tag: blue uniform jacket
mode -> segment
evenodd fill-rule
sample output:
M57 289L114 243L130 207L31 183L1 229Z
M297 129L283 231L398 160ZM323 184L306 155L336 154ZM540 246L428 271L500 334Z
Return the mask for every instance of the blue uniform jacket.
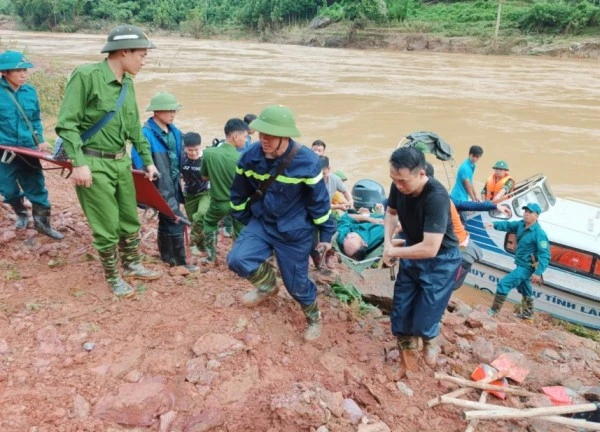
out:
M292 139L286 152L277 159L266 159L260 145L253 145L240 156L231 191L231 205L234 217L246 226L252 217L260 219L262 223L273 225L282 233L306 230L315 226L319 229L321 242L330 242L335 230L334 220L331 216L329 195L323 179L321 166L316 153L302 145L291 162L269 187L262 198L254 202L250 209L246 208L247 202L256 190L261 182L266 181L288 154L295 142Z
M549 263L551 255L547 235L537 222L528 228L525 227L525 223L522 219L521 221L499 221L493 223L494 229L517 234L517 248L514 263L518 266L531 268L533 264L531 256L536 257L538 264L533 274L542 275Z
M15 92L3 77L0 81L0 117L0 144L37 149L37 145L30 129L12 98L7 93L8 90L16 99L27 116L38 138L39 143L45 142L43 135L43 129L41 121L40 109L38 97L35 88L27 83L23 85Z
M181 131L173 125L168 125L169 130L174 134L176 145L177 166L172 168L171 158L169 154L169 150L162 138L162 130L151 117L143 126L143 132L150 145L150 149L153 161L161 175L155 183L160 193L173 211L180 216L182 215L179 208L179 204L183 202L183 196L181 187L179 173L174 179L172 174L175 167L178 172L181 165L182 147L182 138ZM132 164L135 169L143 169L144 163L135 148L132 148L131 153Z

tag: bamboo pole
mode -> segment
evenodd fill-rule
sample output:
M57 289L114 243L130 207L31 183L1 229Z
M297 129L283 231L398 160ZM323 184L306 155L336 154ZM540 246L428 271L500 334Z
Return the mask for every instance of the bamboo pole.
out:
M498 45L497 44L498 37L502 11L502 0L498 0L498 6L496 23L495 30L493 45L493 50L497 50Z
M477 427L479 420L477 419L471 419L469 423L467 428L464 432L474 432L476 427ZM482 391L478 402L481 403L486 403L488 394L486 391Z
M501 411L505 414L520 414L523 410L515 408L505 407L484 403L477 402L442 396L442 403L450 404L464 408L471 409L482 410L477 412L482 413L486 413L494 411ZM541 420L578 428L595 431L600 431L600 423L591 422L584 420L567 418L556 415L542 415L533 419L537 420ZM464 417L468 420L475 420L472 416L473 411L466 411ZM479 417L476 420L484 419L484 417ZM509 418L505 416L501 418L503 419ZM595 405L593 404L585 404L588 405ZM552 408L556 407L548 407ZM513 418L517 417L509 417Z
M435 373L434 378L437 379L452 382L460 385L467 386L484 390L488 390L512 394L520 396L533 396L537 394L519 388L498 386L488 384L476 381L473 381L462 378L439 373Z
M441 397L444 396L456 398L463 396L475 390L474 388L470 387L464 387L459 389L458 389L443 395L430 399L427 403L428 408L433 408L441 403Z
M564 406L559 406L545 407L526 409L512 411L507 414L506 409L494 409L483 411L472 411L464 413L467 420L475 418L482 419L492 419L497 418L502 419L525 418L566 414L595 411L598 407L592 403L583 404Z

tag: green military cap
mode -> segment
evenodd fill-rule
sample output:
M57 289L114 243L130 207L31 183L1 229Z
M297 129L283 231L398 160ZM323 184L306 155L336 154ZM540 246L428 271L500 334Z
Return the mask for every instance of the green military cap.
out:
M249 126L253 129L259 132L278 137L297 137L301 135L296 126L294 115L290 109L281 105L271 105L262 110L258 118L252 121Z
M333 173L338 176L342 181L344 181L348 180L348 178L343 171L339 170L338 170Z
M138 27L131 25L122 25L113 29L109 34L107 38L107 41L101 52L104 53L116 51L124 49L152 49L156 47L147 37L143 30Z
M149 105L146 109L146 111L167 111L178 110L182 108L182 105L178 102L176 98L173 94L166 92L157 92L152 98Z
M494 164L493 169L509 170L508 164L505 161L501 160L499 161L498 161Z

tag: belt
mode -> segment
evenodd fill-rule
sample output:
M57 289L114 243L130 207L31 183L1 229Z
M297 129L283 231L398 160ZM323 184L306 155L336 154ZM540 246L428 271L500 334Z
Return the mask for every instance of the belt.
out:
M83 154L90 156L108 159L117 160L122 159L125 155L126 154L125 150L115 153L105 152L105 151L89 149L83 148L82 150Z

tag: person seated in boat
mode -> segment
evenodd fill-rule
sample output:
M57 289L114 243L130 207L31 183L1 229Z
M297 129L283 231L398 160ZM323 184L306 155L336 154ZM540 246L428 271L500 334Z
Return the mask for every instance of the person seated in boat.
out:
M344 213L338 221L337 228L337 241L341 252L345 255L357 261L362 261L371 252L378 248L383 243L384 237L384 225L383 214L370 213L368 209L360 208L357 214Z
M496 162L492 168L494 170L492 174L487 180L481 192L481 201L490 201L497 203L502 201L507 198L507 195L511 193L515 185L514 179L510 176L508 164L505 161L501 160Z
M493 228L497 230L516 234L518 241L514 261L517 267L498 282L493 303L487 314L495 317L501 309L510 291L515 287L522 296L521 313L517 314L519 318L529 320L533 319L534 305L532 283L542 284L542 275L550 262L551 254L548 239L546 234L538 222L538 217L542 210L538 203L530 203L522 207L524 211L523 219L519 221L498 221L486 224L486 229Z

